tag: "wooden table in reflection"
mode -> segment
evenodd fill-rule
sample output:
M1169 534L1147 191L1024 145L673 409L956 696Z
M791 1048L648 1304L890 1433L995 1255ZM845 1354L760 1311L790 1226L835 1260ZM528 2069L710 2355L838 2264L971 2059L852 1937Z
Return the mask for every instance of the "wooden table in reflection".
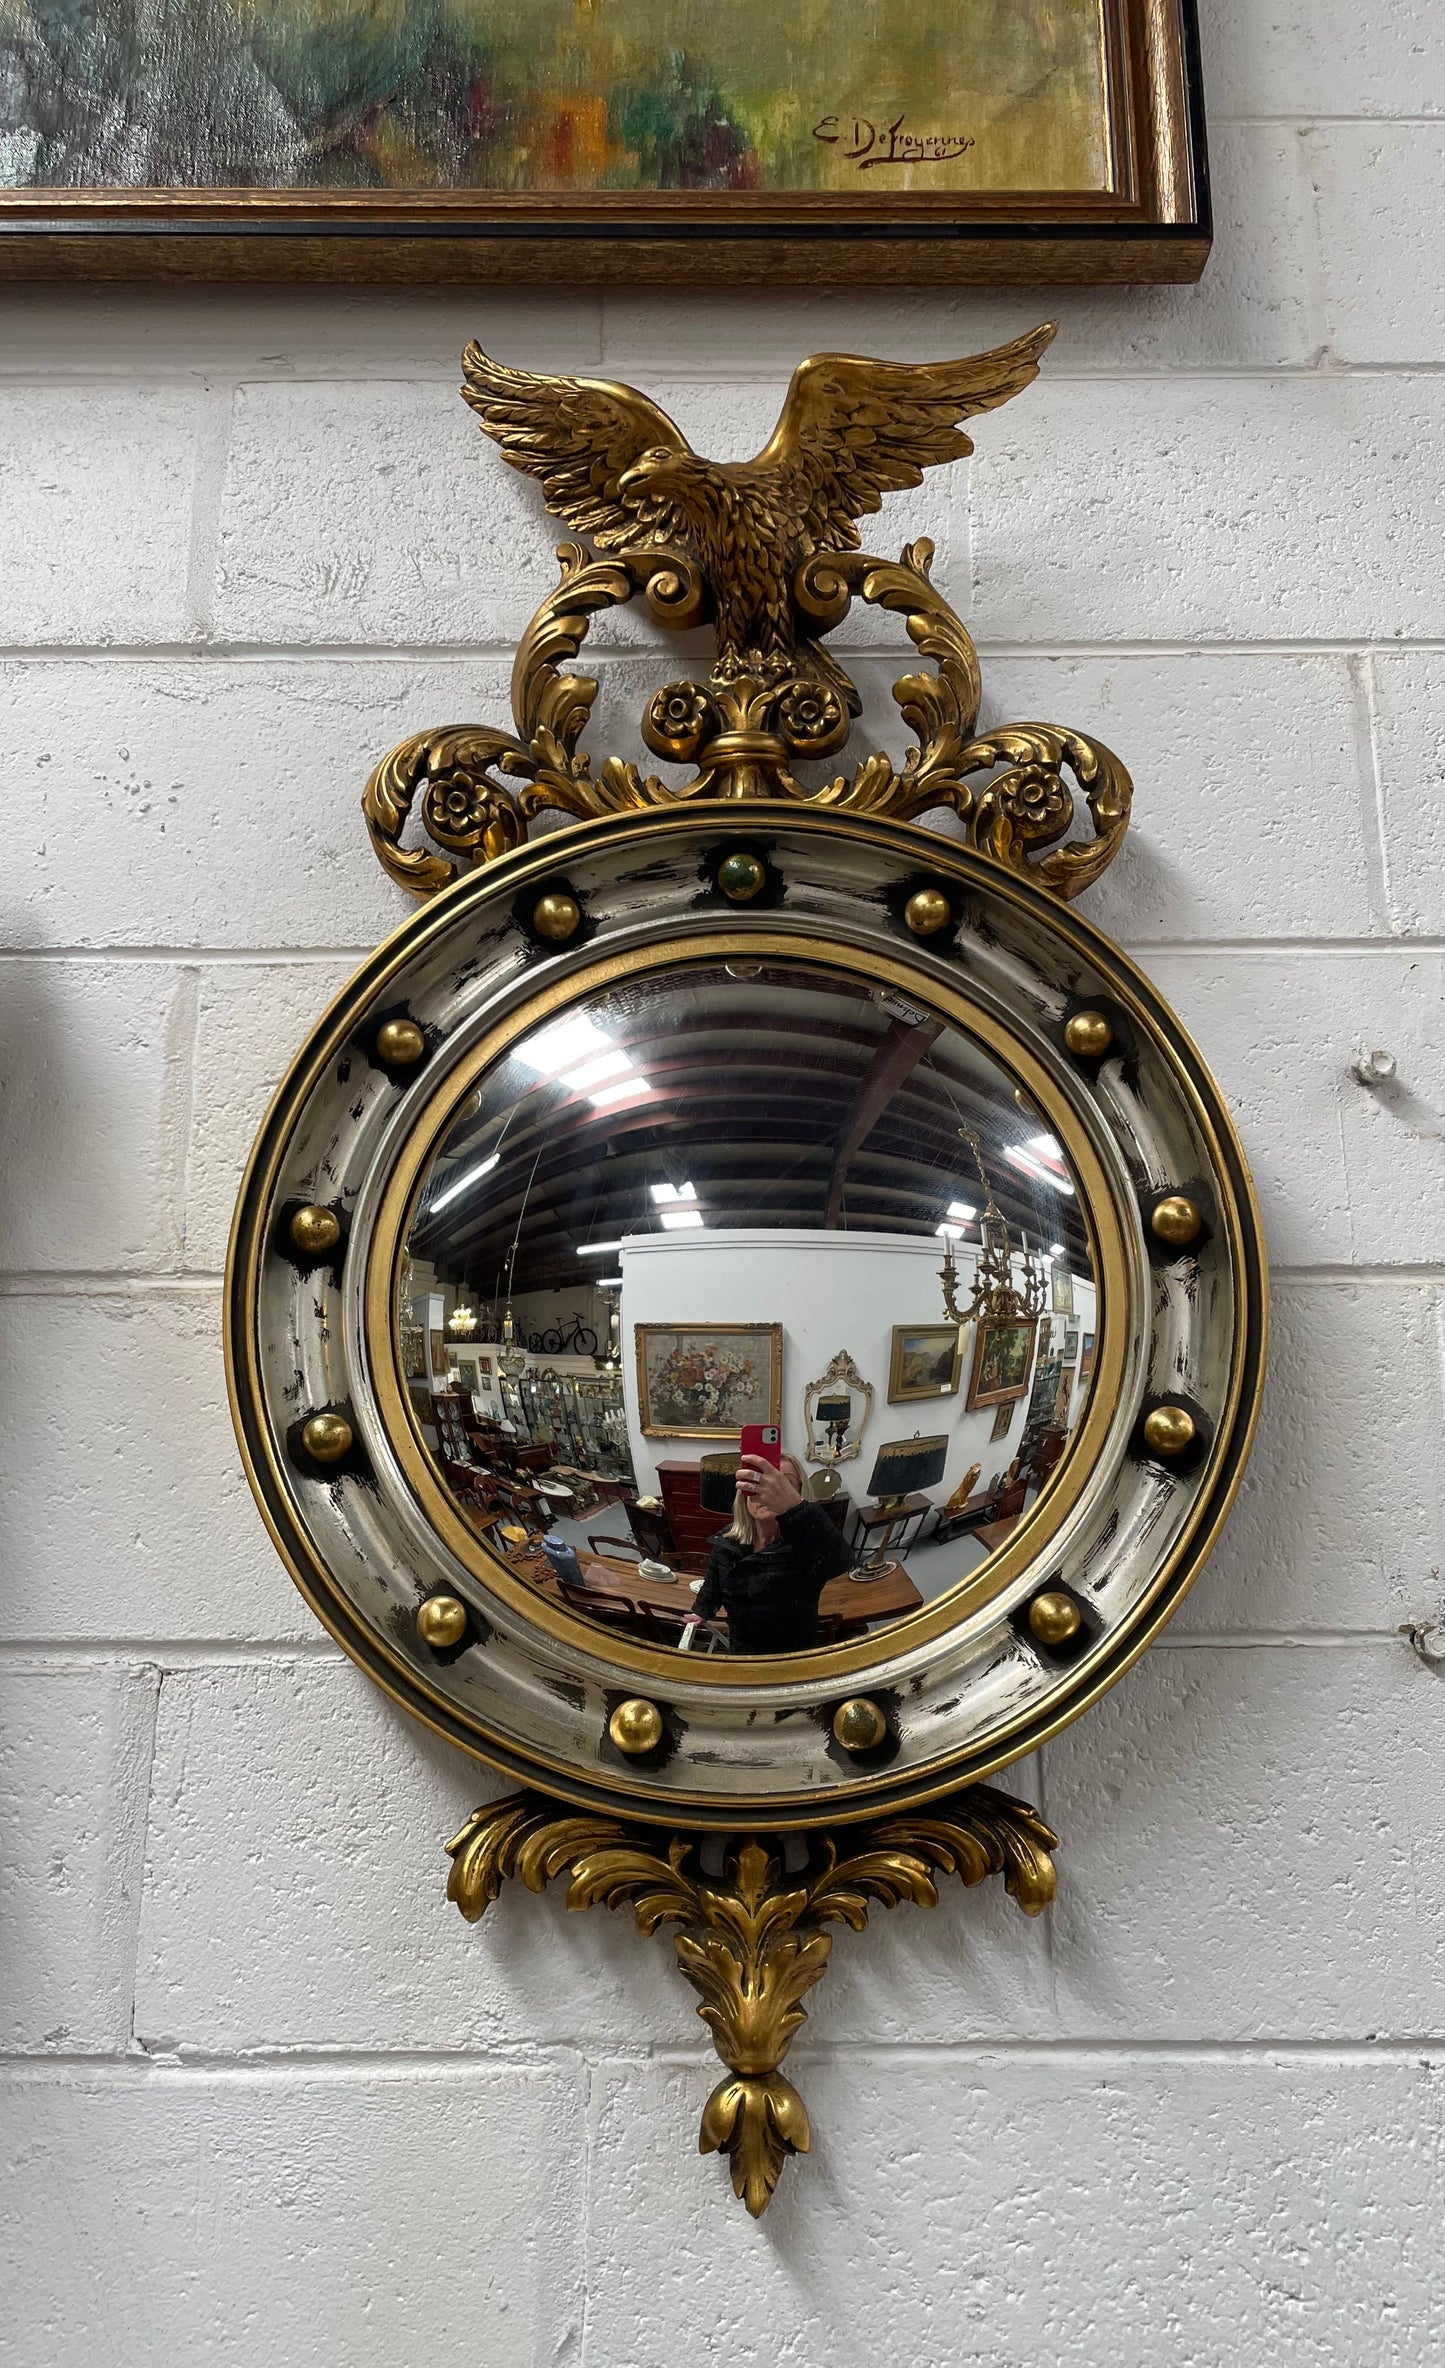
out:
M973 1527L967 1534L971 1539L981 1545L986 1555L990 1555L1008 1541L1017 1527L1021 1516L1015 1515L1009 1518Z
M684 1575L674 1583L648 1578L636 1564L623 1558L582 1557L585 1588L571 1591L570 1600L579 1607L584 1595L603 1617L611 1607L615 1615L625 1606L636 1606L644 1616L636 1624L651 1629L653 1619L679 1624L692 1607L693 1593ZM893 1562L876 1577L863 1581L844 1576L829 1581L822 1590L818 1608L830 1642L861 1634L871 1621L900 1617L921 1607L922 1595L902 1567Z

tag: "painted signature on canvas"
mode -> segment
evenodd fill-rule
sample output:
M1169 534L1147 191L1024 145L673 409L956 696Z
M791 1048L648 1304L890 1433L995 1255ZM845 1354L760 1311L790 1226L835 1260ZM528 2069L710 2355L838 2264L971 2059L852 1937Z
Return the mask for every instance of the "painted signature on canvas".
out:
M915 132L906 128L906 116L901 113L885 125L863 116L842 117L827 114L813 128L812 138L826 145L841 147L843 155L861 171L880 166L956 162L976 146L975 137L961 132Z

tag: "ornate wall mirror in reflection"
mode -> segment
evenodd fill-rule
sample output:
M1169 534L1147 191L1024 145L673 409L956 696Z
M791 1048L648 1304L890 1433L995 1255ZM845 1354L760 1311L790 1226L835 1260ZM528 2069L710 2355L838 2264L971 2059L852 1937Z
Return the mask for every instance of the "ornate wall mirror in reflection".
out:
M826 1372L804 1390L802 1404L805 1463L823 1466L833 1477L825 1493L830 1497L836 1494L839 1485L834 1467L857 1457L862 1452L862 1438L872 1414L874 1389L847 1351L839 1351L829 1362Z
M298 1055L263 1127L237 1209L228 1298L233 1401L246 1464L280 1552L332 1634L407 1709L527 1789L479 1810L453 1844L452 1898L476 1917L512 1875L536 1887L569 1871L571 1905L631 1903L644 1931L667 1925L727 2067L702 2120L751 2210L762 2210L808 2119L780 2065L839 1922L861 1926L870 1900L932 1902L941 1875L1001 1876L1029 1913L1053 1895L1052 1837L1029 1806L983 1782L1078 1714L1126 1669L1191 1584L1228 1509L1250 1442L1264 1353L1264 1267L1248 1178L1220 1095L1170 1011L1120 951L1069 907L1118 849L1131 793L1119 760L1079 732L1034 723L975 737L979 674L968 634L930 581L926 545L887 563L858 553L853 517L969 444L956 423L1028 384L1049 332L987 356L921 370L825 356L805 365L766 453L731 473L678 453L672 424L627 389L506 372L472 351L468 391L485 427L607 557L574 544L517 657L513 724L419 733L377 767L364 808L383 865L428 901L359 971ZM581 750L596 686L571 670L592 619L641 595L665 626L716 625L714 666L651 695L641 729L667 776ZM900 614L923 662L894 692L917 746L832 774L859 702L824 638L856 602Z

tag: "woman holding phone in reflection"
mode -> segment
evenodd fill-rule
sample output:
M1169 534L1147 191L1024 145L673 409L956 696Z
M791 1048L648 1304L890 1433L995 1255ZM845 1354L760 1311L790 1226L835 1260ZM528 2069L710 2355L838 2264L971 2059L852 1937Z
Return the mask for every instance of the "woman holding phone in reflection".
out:
M796 1458L784 1453L777 1465L757 1454L740 1456L732 1524L713 1544L706 1575L686 1626L725 1611L730 1652L756 1654L801 1651L816 1646L821 1638L817 1603L825 1583L850 1568L852 1555L824 1507L807 1499L805 1476Z

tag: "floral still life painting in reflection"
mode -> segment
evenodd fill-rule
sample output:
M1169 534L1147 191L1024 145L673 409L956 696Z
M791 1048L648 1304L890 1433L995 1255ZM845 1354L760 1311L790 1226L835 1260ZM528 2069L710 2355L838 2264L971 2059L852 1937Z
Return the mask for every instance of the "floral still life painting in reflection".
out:
M745 1423L778 1423L781 1398L781 1327L764 1324L681 1329L658 1324L638 1324L636 1330L638 1390L641 1426L646 1435L735 1438Z
M0 186L18 188L809 192L1088 191L1106 188L1111 170L1101 0L817 0L783 11L769 0L446 0L189 0L100 0L88 8L26 6L0 6Z

